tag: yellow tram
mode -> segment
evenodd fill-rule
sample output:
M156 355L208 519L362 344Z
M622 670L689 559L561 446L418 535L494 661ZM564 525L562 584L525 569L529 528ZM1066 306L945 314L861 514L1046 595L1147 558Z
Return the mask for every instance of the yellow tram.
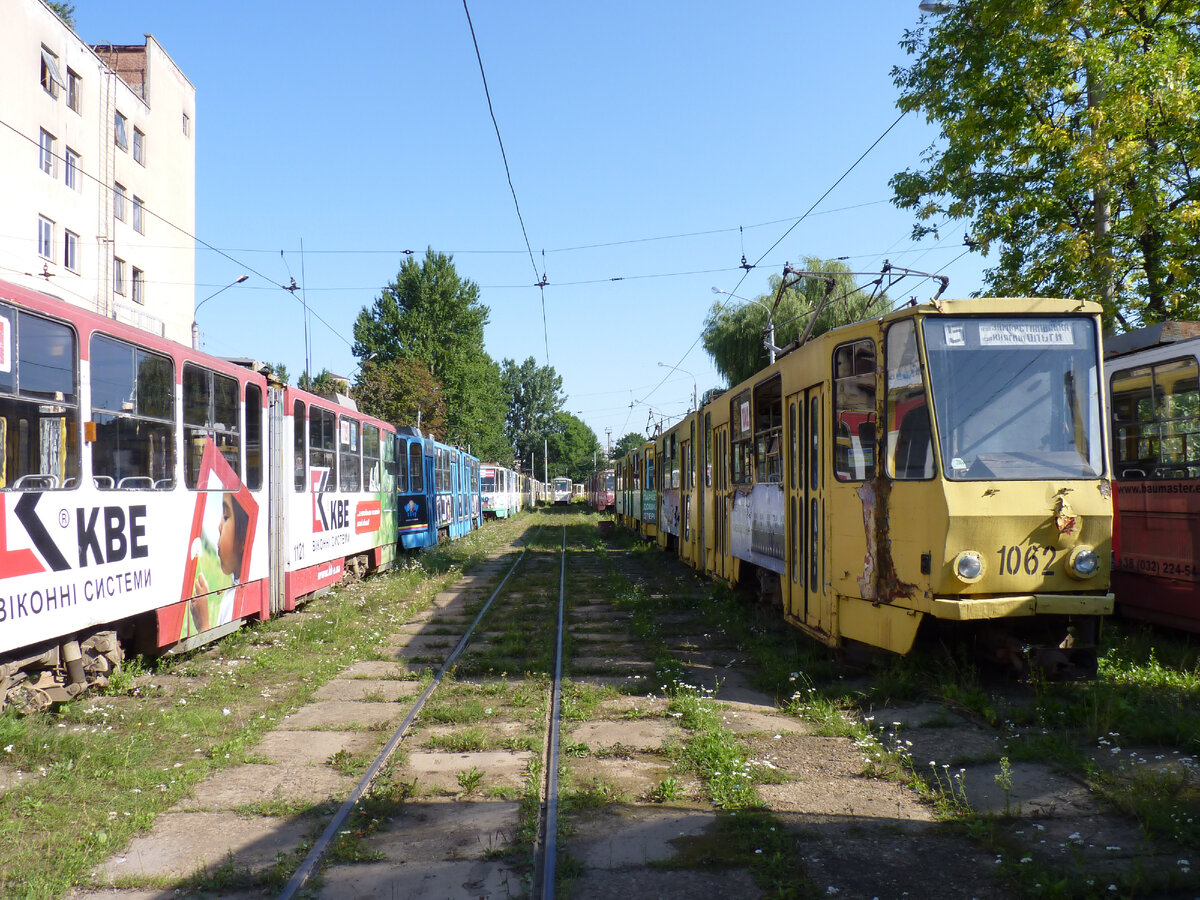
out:
M785 353L774 363L677 423L617 466L624 486L641 485L642 492L628 491L619 519L704 572L732 583L750 584L790 622L832 647L852 641L906 654L924 621L966 630L990 655L1022 667L1032 661L1054 674L1094 673L1098 623L1114 606L1109 587L1112 517L1100 343L1099 304L1055 299L934 300L833 330ZM636 496L643 509L627 509Z

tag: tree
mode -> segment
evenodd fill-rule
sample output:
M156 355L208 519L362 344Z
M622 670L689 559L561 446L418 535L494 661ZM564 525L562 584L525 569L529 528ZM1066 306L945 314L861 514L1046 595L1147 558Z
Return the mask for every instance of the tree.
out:
M446 409L441 387L422 363L409 359L369 360L362 364L351 395L361 410L398 427L419 425L422 429L439 434L445 433Z
M74 14L75 12L75 7L73 3L65 2L58 2L58 0L52 0L48 4L55 13L63 22L68 27L74 30L75 24Z
M1107 318L1126 326L1200 314L1200 256L1194 251L1200 234L1200 129L1200 31L1195 4L1155 0L1093 0L1087 3L1038 0L975 0L946 6L944 15L923 18L901 43L915 61L892 71L902 111L921 111L941 128L941 139L924 154L923 167L893 176L894 203L917 213L916 235L936 232L944 218L967 220L970 246L986 254L994 245L998 262L985 273L988 290L997 295L1054 295L1100 299Z
M778 275L771 275L768 292L757 297L755 302L741 303L734 299L726 299L713 304L705 323L702 341L718 372L733 386L748 378L769 364L769 357L762 339L768 327L768 309L774 305L783 279ZM809 257L804 260L802 270L821 274L834 279L834 287L811 332L815 336L838 326L882 314L890 310L891 303L885 294L874 295L869 287L859 291L854 274L840 261ZM802 278L795 282L789 281L772 316L775 326L775 346L784 347L802 335L811 315L828 289L827 283L818 279Z
M326 368L321 370L319 374L314 378L303 372L298 380L298 387L309 392L323 394L342 393L345 384L337 378Z
M290 376L286 364L281 363L268 363L267 367L273 377L285 385L288 385Z
M428 249L423 260L405 259L394 283L386 287L370 309L361 310L355 322L353 353L363 361L373 358L381 362L402 359L420 362L441 386L445 408L444 431L438 437L483 457L512 457L504 436L504 401L499 368L483 350L484 326L488 322L489 308L480 301L478 285L458 275L451 256Z
M518 366L513 359L504 359L501 369L501 384L506 396L505 433L517 459L527 459L531 452L542 452L543 442L554 430L556 413L561 412L565 397L561 394L562 380L551 365L538 366L531 355Z
M646 438L643 434L636 432L629 432L619 439L613 450L613 458L618 460L622 458L630 452L641 447L646 442Z
M575 483L581 483L594 471L601 450L599 441L593 430L581 420L569 412L559 412L554 415L554 430L548 439L550 458L550 476L565 474Z

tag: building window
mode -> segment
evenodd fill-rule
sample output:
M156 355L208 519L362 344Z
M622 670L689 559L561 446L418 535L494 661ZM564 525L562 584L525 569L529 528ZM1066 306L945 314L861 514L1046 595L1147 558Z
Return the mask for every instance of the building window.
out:
M65 154L65 182L68 188L75 190L79 190L79 156L75 151L68 147Z
M190 116L186 112L182 114L182 132L184 136L190 136Z
M61 73L58 66L58 57L44 46L41 49L41 71L40 78L43 89L52 97L57 98L59 87L65 87Z
M118 183L114 183L113 196L113 203L114 215L117 220L122 221L126 221L126 191L124 187Z
M134 127L133 132L133 154L135 161L144 166L145 164L145 135L138 128Z
M44 129L40 130L39 149L39 165L42 171L51 176L55 176L55 154L54 149L56 138Z
M127 120L125 116L119 112L115 112L114 121L115 144L122 149L127 149L128 145L126 126Z
M53 260L53 235L54 225L53 221L43 216L39 216L38 223L38 254L48 260Z
M135 195L132 197L132 224L135 230L140 234L144 234L143 207L143 201Z
M121 258L114 257L113 263L114 277L114 290L117 294L124 295L126 291L125 284L125 263Z
M81 77L75 72L68 68L67 75L67 103L69 108L77 113L81 113Z
M78 260L79 236L70 230L64 230L64 247L63 264L68 270L78 273Z
M143 270L136 267L132 267L132 299L134 303L141 305L145 305L145 282Z

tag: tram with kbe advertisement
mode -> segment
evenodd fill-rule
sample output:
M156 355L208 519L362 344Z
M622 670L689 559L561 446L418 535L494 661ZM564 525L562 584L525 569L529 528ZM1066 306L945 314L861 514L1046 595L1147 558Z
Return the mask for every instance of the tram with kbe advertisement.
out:
M860 644L908 654L921 632L972 643L985 657L1027 672L1032 664L1051 675L1086 677L1095 673L1098 628L1115 601L1109 590L1112 509L1098 303L1054 299L937 299L837 329L782 352L774 363L710 401L689 417L619 463L618 471L640 474L642 509L621 513L619 520L649 536L654 521L662 543L708 574L750 588L794 625L832 647Z
M159 654L197 647L251 621L289 610L342 580L390 566L398 549L398 499L404 500L403 522L418 504L432 538L462 534L479 524L478 461L455 448L406 433L358 411L346 397L313 394L269 380L264 370L213 357L32 290L0 282L0 707L11 700L33 709L76 696L92 684L103 684L129 651Z

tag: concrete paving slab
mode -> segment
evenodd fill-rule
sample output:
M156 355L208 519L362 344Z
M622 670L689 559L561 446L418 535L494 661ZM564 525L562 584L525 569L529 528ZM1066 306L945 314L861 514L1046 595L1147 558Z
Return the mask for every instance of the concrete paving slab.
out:
M336 867L324 872L322 889L317 896L323 900L402 900L444 900L448 898L469 898L473 900L506 900L525 895L526 889L519 874L508 869L498 861L451 861L399 867L392 863L360 864Z
M401 775L403 779L414 778L417 782L417 788L419 792L444 791L457 794L462 790L458 780L458 773L468 772L474 767L482 771L484 775L476 790L483 791L495 786L522 787L529 762L536 755L526 751L491 751L464 753L453 753L422 751L411 753Z
M634 660L617 656L579 656L566 661L566 667L569 671L588 673L592 672L627 673L649 673L653 671L653 664L649 662Z
M282 765L325 765L335 755L341 752L357 755L379 748L387 734L379 732L349 731L333 731L275 730L267 733L253 749L252 754Z
M171 811L230 810L261 803L282 802L293 804L319 805L348 796L356 783L356 779L342 775L330 768L304 766L300 767L256 764L247 764L214 774L197 784L191 797L182 799Z
M402 680L408 675L406 667L401 663L389 660L364 660L353 664L345 669L340 674L339 678L395 679Z
M516 839L520 808L518 802L471 800L443 800L405 803L402 814L381 824L369 842L370 847L395 863L439 862L448 859L481 859L512 844Z
M258 873L274 867L277 854L293 852L296 846L313 831L313 823L307 820L270 817L243 817L227 812L177 812L158 816L150 832L135 838L124 853L111 858L96 869L96 876L106 882L125 877L134 879L183 878L227 862L231 857L238 867Z
M997 813L1009 812L1019 815L1050 817L1071 816L1095 812L1097 805L1088 788L1078 780L1039 763L1023 762L1013 763L1007 775L1003 774L999 762L964 767L960 782L968 803L978 812ZM950 769L946 775L953 777L958 772Z
M761 896L762 892L748 871L740 869L718 870L663 870L652 868L639 867L623 870L586 871L571 883L572 900L686 900L701 898L751 898Z
M674 721L660 719L639 719L597 720L584 723L568 731L569 740L585 744L594 751L621 746L635 750L659 750L668 740L678 740L681 734Z
M799 719L779 712L764 712L758 705L722 703L722 723L728 729L736 733L760 733L768 735L781 734L811 734L811 726Z
M421 685L415 681L388 679L338 678L326 683L312 695L317 700L359 700L376 702L383 701L394 701L415 696L420 693Z
M781 814L798 814L804 824L888 825L906 822L933 822L935 817L933 808L919 802L915 794L902 785L883 781L873 784L870 791L862 790L860 781L853 778L823 777L819 779L794 781L783 784L758 784L758 794L771 809Z
M675 842L682 837L698 837L716 827L717 817L714 812L629 806L611 807L577 819L575 834L559 844L587 869L605 871L671 860L677 853Z
M616 799L623 802L646 801L668 776L676 779L678 792L673 799L699 800L700 794L700 783L691 777L672 772L672 765L664 760L635 757L631 758L607 758L584 757L570 759L568 771L571 783L576 786L584 786L597 782L613 786L617 794Z
M408 708L408 704L374 702L321 700L308 704L285 718L277 727L285 730L344 729L355 726L369 728L384 726L390 723L399 723Z

